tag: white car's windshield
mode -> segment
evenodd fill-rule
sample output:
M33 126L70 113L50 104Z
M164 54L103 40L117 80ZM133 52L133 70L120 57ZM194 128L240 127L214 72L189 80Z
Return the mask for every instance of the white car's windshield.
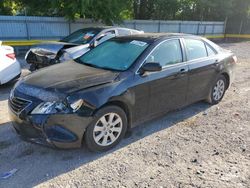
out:
M100 31L101 30L95 29L83 29L79 30L73 33L61 40L61 42L65 42L79 44L86 44L90 42Z

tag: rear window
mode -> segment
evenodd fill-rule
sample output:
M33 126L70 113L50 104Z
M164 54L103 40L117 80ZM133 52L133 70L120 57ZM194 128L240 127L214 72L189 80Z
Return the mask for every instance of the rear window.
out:
M208 56L212 56L216 54L215 50L213 48L206 44L206 45Z
M192 60L202 58L207 57L207 52L204 42L199 40L193 39L185 39L186 46L187 52L187 56L188 60Z

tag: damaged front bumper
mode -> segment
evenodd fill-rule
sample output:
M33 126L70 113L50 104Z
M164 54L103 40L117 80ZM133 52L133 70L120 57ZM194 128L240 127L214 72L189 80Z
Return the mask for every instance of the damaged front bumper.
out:
M36 65L37 67L41 68L58 63L58 58L55 57L57 57L56 55L58 54L41 54L40 52L40 54L36 51L29 50L26 55L25 58L27 63L30 64Z
M35 143L53 147L66 149L69 148L77 148L81 147L84 133L85 130L90 123L93 117L83 117L76 114L62 114L40 115L32 115L26 116L23 120L16 114L10 110L10 117L14 128L19 135L24 139Z

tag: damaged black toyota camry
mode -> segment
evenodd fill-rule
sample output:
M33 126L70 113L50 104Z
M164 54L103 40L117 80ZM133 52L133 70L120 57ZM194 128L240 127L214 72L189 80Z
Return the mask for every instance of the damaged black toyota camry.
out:
M103 151L114 147L122 138L127 130L147 120L173 110L204 99L214 105L222 100L225 92L229 87L233 79L233 71L237 59L232 53L221 48L209 40L196 36L180 34L145 34L139 35L114 38L103 43L79 58L68 62L42 69L25 77L16 84L11 92L9 100L10 117L17 133L26 140L59 148L71 148L80 147L84 141L91 151Z

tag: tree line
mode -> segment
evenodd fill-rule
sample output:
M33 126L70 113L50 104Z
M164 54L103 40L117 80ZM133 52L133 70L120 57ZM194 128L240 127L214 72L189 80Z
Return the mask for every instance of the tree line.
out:
M181 20L214 21L223 21L227 18L237 20L246 19L250 17L250 0L0 0L0 15L17 15L40 16L63 16L71 20L79 18L90 18L101 21L108 24L118 23L125 19L139 19L162 20Z

